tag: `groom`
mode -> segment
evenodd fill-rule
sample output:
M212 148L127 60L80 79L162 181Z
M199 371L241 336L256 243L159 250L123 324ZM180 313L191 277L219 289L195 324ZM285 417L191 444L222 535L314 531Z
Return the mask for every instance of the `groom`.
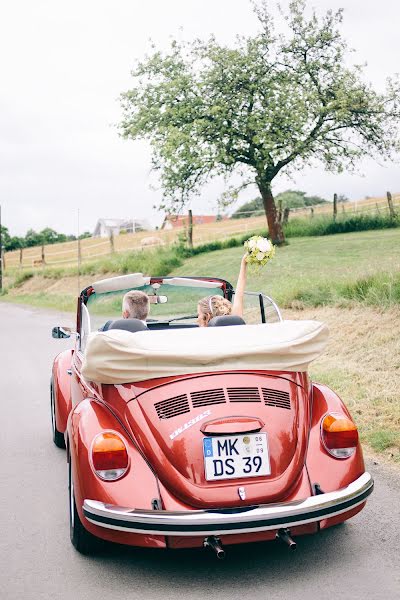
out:
M150 304L148 296L143 291L134 290L126 293L123 298L122 305L122 317L125 319L135 318L143 322L144 325L146 325L146 320L149 314L150 308Z

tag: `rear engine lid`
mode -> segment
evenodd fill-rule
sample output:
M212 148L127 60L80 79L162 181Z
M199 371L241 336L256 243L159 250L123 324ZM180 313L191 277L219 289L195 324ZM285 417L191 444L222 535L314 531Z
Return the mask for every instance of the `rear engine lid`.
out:
M224 507L275 501L285 498L295 484L302 471L307 443L309 417L308 390L304 390L294 373L283 377L260 373L227 373L190 377L159 386L143 393L136 399L129 402L126 409L126 418L137 441L162 482L170 491L187 504L197 507ZM210 481L206 476L204 452L205 438L214 437L220 440L220 447L243 447L243 439L249 440L257 431L266 441L270 468L267 475L236 476L236 471L229 477ZM238 454L237 461L246 461L243 448ZM239 494L238 488L245 486L244 500ZM230 445L224 443L231 436Z

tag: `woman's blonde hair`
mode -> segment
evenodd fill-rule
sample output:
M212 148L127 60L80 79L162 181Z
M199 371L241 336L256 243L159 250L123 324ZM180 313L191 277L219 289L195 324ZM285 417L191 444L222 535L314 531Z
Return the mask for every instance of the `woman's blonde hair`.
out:
M218 295L213 296L205 297L198 302L199 311L205 315L209 315L211 318L226 315L230 315L232 311L232 305L230 301Z

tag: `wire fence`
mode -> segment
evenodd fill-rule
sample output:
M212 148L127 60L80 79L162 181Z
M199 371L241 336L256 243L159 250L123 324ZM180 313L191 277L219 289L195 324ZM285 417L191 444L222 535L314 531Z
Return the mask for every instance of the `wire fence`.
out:
M49 267L63 267L91 261L117 253L167 247L178 242L185 230L185 225L178 228L122 234L108 238L89 238L57 244L32 247L6 252L3 256L3 267L8 270L23 269L43 269ZM245 218L232 218L212 223L195 225L193 229L193 244L197 246L208 242L225 240L238 235L243 235L266 227L265 215L263 211L252 211L251 215L248 211ZM354 202L339 202L337 208L337 217L361 214L389 214L389 206L387 198L369 198ZM332 202L308 207L303 207L290 209L290 217L314 218L318 216L327 216L332 215ZM400 215L400 194L395 194L392 198L393 210Z

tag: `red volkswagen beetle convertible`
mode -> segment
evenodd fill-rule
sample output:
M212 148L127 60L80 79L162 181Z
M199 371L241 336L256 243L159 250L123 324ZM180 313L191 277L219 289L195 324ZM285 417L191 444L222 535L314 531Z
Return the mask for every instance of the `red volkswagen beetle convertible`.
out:
M70 527L72 544L81 552L90 553L104 540L135 546L161 548L210 547L218 557L224 557L226 545L278 539L295 549L298 535L311 534L349 519L363 508L374 484L365 469L356 426L340 398L326 386L311 382L307 372L309 363L324 350L328 334L324 324L314 321L283 321L276 303L261 293L246 293L245 323L236 317L213 318L208 327L197 327L197 302L205 296L220 295L231 300L235 292L228 282L215 278L145 277L139 273L98 281L82 291L78 300L76 332L55 326L52 337L76 337L75 347L58 355L53 364L51 390L53 437L56 446L66 446L69 469ZM151 311L146 325L135 319L121 319L121 300L128 290L142 290L150 297Z

